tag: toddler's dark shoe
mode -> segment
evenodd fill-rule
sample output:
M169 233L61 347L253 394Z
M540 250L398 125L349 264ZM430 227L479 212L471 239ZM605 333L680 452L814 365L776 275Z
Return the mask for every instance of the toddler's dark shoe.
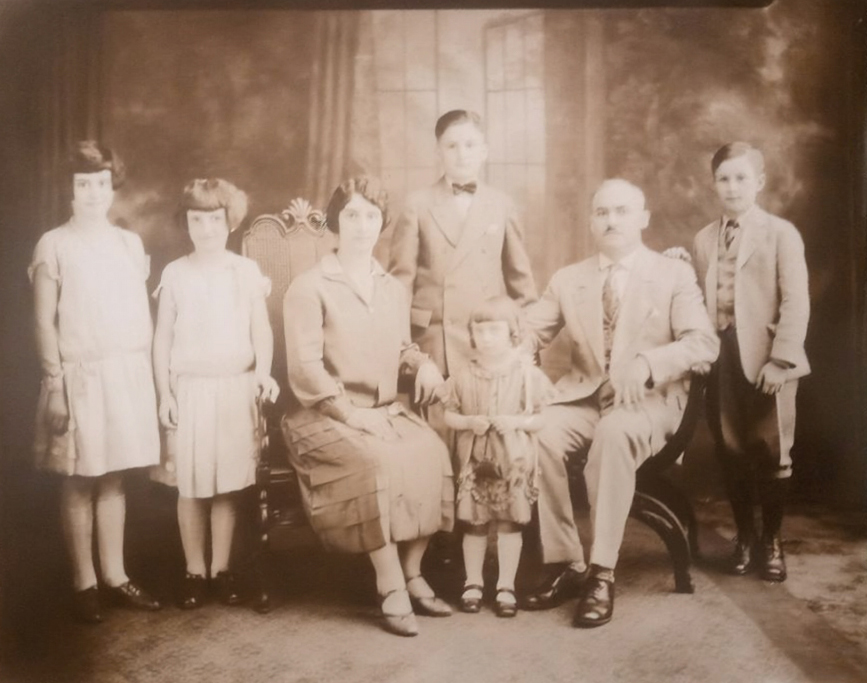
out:
M103 619L100 608L99 595L98 587L94 586L81 591L76 591L73 597L73 609L76 620L85 623L101 623Z
M143 589L131 581L127 581L119 586L108 588L108 593L113 604L127 608L145 611L156 611L162 608L160 603Z
M239 605L242 601L239 583L236 574L230 571L220 571L215 578L215 587L217 596L221 603L231 606Z
M509 618L516 616L518 610L517 606L517 602L514 591L509 589L502 588L498 589L495 604L495 612L498 617Z
M205 602L207 590L207 581L205 577L201 575L186 573L182 586L180 598L180 605L181 609L195 609L201 607Z
M460 601L460 608L462 612L469 613L476 613L480 612L483 595L483 586L476 584L469 584L464 586L463 592Z

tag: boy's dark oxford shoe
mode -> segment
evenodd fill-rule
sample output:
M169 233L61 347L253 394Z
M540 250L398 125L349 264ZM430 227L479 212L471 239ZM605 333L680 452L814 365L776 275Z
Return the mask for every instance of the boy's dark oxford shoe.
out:
M595 576L588 579L584 595L579 602L572 622L574 627L588 628L600 626L608 623L613 616L614 594L614 586L613 582Z
M218 599L224 604L230 606L234 606L240 604L242 600L239 583L235 573L228 571L220 571L215 578L216 591Z
M742 541L739 537L736 544L730 559L729 569L732 574L740 576L747 574L753 567L753 556L754 552L753 543L749 540Z
M147 611L156 611L162 608L160 603L143 589L131 581L127 581L119 586L108 588L108 593L112 602L116 605L132 609Z
M786 580L787 576L787 572L781 540L779 536L776 536L763 542L763 549L761 571L761 578L767 581L776 582L782 582Z
M81 591L76 591L73 597L73 608L75 617L79 622L92 624L101 623L103 619L100 608L98 587L94 586Z
M569 600L580 596L583 584L586 580L587 572L578 572L569 566L561 572L548 579L535 591L523 597L521 604L522 609L531 611L551 609L563 604Z

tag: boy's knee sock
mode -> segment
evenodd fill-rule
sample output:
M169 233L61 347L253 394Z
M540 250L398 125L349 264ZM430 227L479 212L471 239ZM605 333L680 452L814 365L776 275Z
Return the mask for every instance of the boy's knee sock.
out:
M762 511L763 539L770 539L780 534L785 505L788 498L790 483L790 478L782 478L780 479L768 479L761 481L759 487Z
M462 543L466 578L465 585L483 585L483 568L488 538L487 534L467 533L464 534Z
M750 472L743 463L738 460L736 456L729 454L721 454L719 458L722 468L726 490L732 510L739 537L748 540L755 536L755 529L753 503Z
M103 580L111 587L120 586L128 581L124 563L125 500L122 477L118 474L110 474L100 478L97 489L96 510L96 522L101 571Z
M514 590L516 577L522 546L522 535L520 531L514 532L506 532L500 531L497 537L499 570L497 588Z
M93 560L93 515L92 480L79 477L71 477L64 480L61 491L61 520L64 538L72 565L74 590L81 591L97 585L97 578Z

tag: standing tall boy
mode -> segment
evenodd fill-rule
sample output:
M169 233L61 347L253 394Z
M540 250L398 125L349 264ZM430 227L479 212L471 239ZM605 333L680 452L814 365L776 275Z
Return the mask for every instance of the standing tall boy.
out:
M445 174L434 185L410 194L405 209L395 227L391 245L390 272L407 286L412 298L411 319L413 341L434 360L444 376L452 375L469 360L471 349L468 325L470 313L488 298L504 294L524 305L538 297L523 239L522 229L514 203L506 194L481 182L479 178L487 153L481 118L472 111L453 110L441 115L436 124L437 153Z
M794 438L797 380L811 371L803 348L809 316L808 277L802 238L794 225L761 209L755 201L765 182L764 161L761 152L745 142L733 142L718 149L711 162L714 184L723 208L723 216L700 230L694 241L695 263L712 321L716 325L721 343L720 355L711 372L708 389L708 415L738 533L730 569L739 576L757 567L765 580L783 582L787 575L780 535L792 464L790 453ZM755 531L753 490L755 482L761 507L762 529L760 540Z

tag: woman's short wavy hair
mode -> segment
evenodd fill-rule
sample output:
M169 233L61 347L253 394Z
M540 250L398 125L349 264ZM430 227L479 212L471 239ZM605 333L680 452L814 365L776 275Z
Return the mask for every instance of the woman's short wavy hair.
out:
M180 202L178 220L179 224L184 230L188 229L186 212L190 210L201 211L214 211L221 208L225 210L227 221L230 231L237 229L241 224L246 216L248 207L248 199L247 194L228 181L220 178L203 178L190 181L183 189Z
M103 144L95 140L89 139L75 142L69 150L69 154L62 172L61 193L66 200L71 200L73 195L73 182L75 174L86 174L97 173L107 170L111 172L113 190L121 187L126 180L126 167L119 155Z
M520 307L514 300L505 295L499 295L487 299L473 309L469 319L468 326L470 333L471 346L475 349L475 342L472 336L472 329L473 323L496 321L504 321L508 323L512 343L517 346L522 338L521 315Z
M346 206L354 195L359 195L380 209L383 219L381 231L385 229L389 223L388 202L388 196L379 179L371 176L361 175L347 179L334 190L326 210L326 226L332 233L339 234L339 214Z

